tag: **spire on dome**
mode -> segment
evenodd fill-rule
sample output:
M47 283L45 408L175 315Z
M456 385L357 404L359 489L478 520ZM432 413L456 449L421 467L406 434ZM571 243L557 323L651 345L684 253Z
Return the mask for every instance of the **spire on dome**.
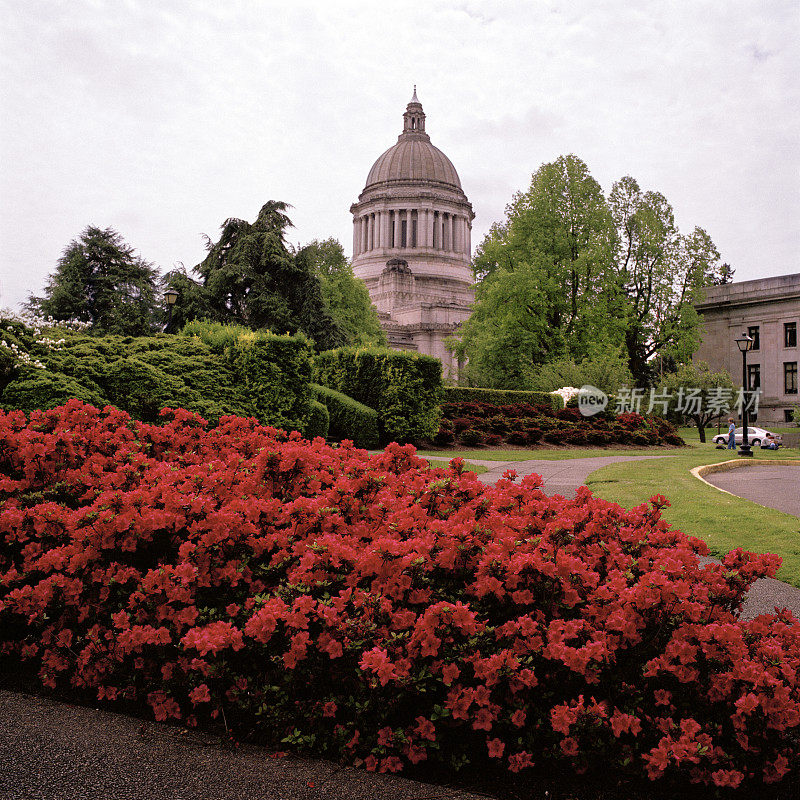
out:
M428 139L425 129L425 115L420 102L417 97L416 90L416 85L414 85L413 95L404 114L404 128L401 136L412 134L416 134Z

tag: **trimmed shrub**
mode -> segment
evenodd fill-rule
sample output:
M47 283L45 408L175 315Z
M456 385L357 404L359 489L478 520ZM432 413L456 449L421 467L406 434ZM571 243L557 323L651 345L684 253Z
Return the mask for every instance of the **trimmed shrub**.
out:
M378 414L375 410L341 393L327 387L312 383L310 389L318 401L326 406L329 416L329 436L339 441L351 440L357 448L374 449L379 448L379 437Z
M402 442L432 440L439 429L441 392L442 388L441 363L435 358L414 353L374 348L367 349L343 348L326 351L316 356L314 363L315 381L343 393L376 410L379 416L381 442L395 441Z
M30 367L25 367L19 371L19 375L8 383L2 394L0 405L7 410L20 409L27 412L39 409L47 410L62 405L72 398L78 399L101 407L107 404L106 398L93 389L66 375Z
M468 433L468 438L474 438L478 432L486 444L534 445L541 440L553 444L585 445L590 444L604 445L613 443L636 446L665 445L680 446L684 443L671 423L658 415L645 416L635 413L615 414L611 411L585 418L578 409L570 408L553 409L550 405L524 403L498 406L473 402L443 403L442 412L441 442L447 444L448 434L452 431L464 443L463 433Z
M461 433L459 437L461 444L468 446L479 446L484 444L485 440L484 434L479 430L473 428L469 428Z
M308 385L311 379L313 349L310 341L303 334L279 336L267 333L249 331L238 336L234 342L225 346L224 355L234 374L240 393L256 418L269 424L289 431L304 429L310 412L311 391Z
M11 345L23 351L28 359L40 361L46 369L27 368L8 358L0 362L0 406L27 410L51 408L75 397L101 406L110 403L131 413L136 418L153 421L162 407L179 407L194 411L215 424L225 413L257 417L261 422L289 429L304 430L310 411L311 346L306 338L281 336L213 323L192 323L186 335L157 335L149 337L91 336L56 327L41 337L20 323L4 324L0 339L7 344L0 348L0 356L12 355Z
M327 407L313 398L310 402L310 411L309 418L303 433L307 439L312 439L318 436L324 438L328 437L329 427L329 413Z
M546 392L536 391L508 390L472 387L446 386L443 389L443 403L475 403L499 405L515 405L524 403L533 405L544 404L555 410L563 408L563 404L561 398Z
M738 616L747 590L758 577L775 577L779 557L732 551L719 564L700 561L708 548L662 521L663 496L629 511L580 489L574 499L544 496L538 475L515 482L513 472L493 486L484 486L455 459L448 469L432 469L408 447L393 445L375 456L259 426L254 421L226 416L213 431L187 411L167 413L162 426L132 421L126 413L72 402L49 412L0 414L0 652L5 670L27 663L45 685L106 706L118 703L190 726L222 719L233 736L258 735L272 747L312 751L375 771L394 772L423 761L506 774L555 763L570 771L613 770L622 786L628 777L702 784L709 798L724 786L744 797L763 797L764 784L791 780L800 760L800 623L786 610L744 622Z

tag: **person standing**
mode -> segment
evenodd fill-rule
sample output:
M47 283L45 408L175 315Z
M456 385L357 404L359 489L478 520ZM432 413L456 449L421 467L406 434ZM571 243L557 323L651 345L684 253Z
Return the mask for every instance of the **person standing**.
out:
M730 450L735 449L735 424L733 418L729 418L728 438L728 442L727 449Z

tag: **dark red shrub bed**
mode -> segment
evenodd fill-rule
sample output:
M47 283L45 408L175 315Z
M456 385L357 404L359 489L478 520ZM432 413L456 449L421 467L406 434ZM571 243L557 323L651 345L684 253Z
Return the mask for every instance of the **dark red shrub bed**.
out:
M428 470L411 447L392 446L376 457L345 444L337 448L228 416L213 431L188 411L166 411L163 427L131 421L125 413L72 402L50 412L0 414L0 630L4 657L34 664L45 686L88 692L103 704L147 703L158 720L224 721L230 729L386 772L427 760L455 767L469 764L519 772L534 764L559 762L578 772L595 766L666 782L681 775L694 782L725 788L780 781L797 762L800 745L800 624L787 612L743 622L735 617L747 588L757 577L775 574L780 558L732 551L720 565L698 563L706 545L670 528L660 517L661 496L629 512L582 489L574 500L546 498L535 475L517 483L511 472L494 487L483 486L455 460L449 469Z
M658 415L643 415L636 413L615 414L611 411L585 418L576 407L554 410L551 406L523 404L499 406L474 402L444 403L439 432L435 440L437 444L447 445L455 442L467 446L495 443L499 444L534 445L542 441L546 443L584 446L621 445L637 446L660 445L680 446L684 443L671 423Z

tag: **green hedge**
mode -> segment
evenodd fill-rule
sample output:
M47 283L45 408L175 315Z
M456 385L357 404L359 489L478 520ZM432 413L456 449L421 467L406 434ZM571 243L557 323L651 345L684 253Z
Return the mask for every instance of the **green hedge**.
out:
M75 397L100 406L112 404L126 411L136 418L152 422L162 407L180 407L197 412L214 424L224 413L257 417L262 423L291 430L306 430L311 414L311 343L303 336L279 336L232 326L204 323L180 336L160 334L150 337L91 336L57 328L36 337L32 330L0 320L0 338L45 365L45 370L17 363L6 364L12 351L3 346L0 367L0 408L29 410L54 408ZM46 340L64 340L60 345L48 344Z
M451 403L470 402L488 403L495 405L510 405L524 403L528 403L533 405L546 404L557 410L564 407L560 397L547 392L535 391L511 390L453 386L447 386L443 388L444 396L443 402Z
M319 437L328 438L330 423L330 416L327 406L313 398L310 402L310 414L304 430L303 435L308 439Z
M326 407L329 414L329 437L340 441L346 439L352 440L355 446L367 449L375 449L379 447L380 441L378 418L377 411L340 392L321 385L311 383L310 387L318 401Z
M414 442L433 438L438 431L442 393L441 364L438 359L416 353L375 348L344 348L326 351L316 356L314 363L314 378L316 382L338 391L378 411L381 442Z

